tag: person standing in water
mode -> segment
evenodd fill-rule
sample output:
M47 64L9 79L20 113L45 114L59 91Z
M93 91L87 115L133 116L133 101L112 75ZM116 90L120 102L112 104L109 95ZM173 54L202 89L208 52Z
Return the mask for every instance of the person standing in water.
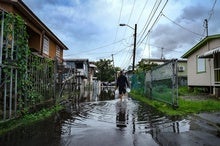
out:
M125 76L123 71L120 71L120 73L117 79L117 81L116 90L118 87L119 93L119 97L122 101L122 97L126 92L126 88L129 87L130 89L130 87L127 77Z

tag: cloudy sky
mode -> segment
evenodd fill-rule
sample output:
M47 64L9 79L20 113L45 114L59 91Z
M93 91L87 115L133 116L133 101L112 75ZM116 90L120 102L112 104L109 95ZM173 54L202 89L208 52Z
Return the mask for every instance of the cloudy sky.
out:
M181 58L182 55L206 36L204 19L208 19L208 35L220 34L220 20L219 16L220 12L220 0L23 0L24 2L40 19L70 50L64 52L64 58L86 58L92 61L97 61L101 59L110 59L114 58L114 65L126 70L128 66L132 65L134 36L133 38L135 24L137 24L137 40L136 63L143 58L159 58L163 57L167 59L176 58ZM123 23L131 27L124 26L124 27L118 25Z

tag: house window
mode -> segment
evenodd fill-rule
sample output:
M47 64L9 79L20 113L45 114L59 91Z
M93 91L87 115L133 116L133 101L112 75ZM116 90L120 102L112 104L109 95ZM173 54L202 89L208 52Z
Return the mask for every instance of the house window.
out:
M83 69L83 63L77 63L75 64L77 69Z
M197 57L197 73L205 72L206 71L205 68L206 70L205 59L203 58L198 58L198 55Z
M47 55L49 55L49 41L48 37L44 36L43 47L43 53Z
M59 46L57 44L56 49L56 56L59 57L60 57L60 50L61 50Z

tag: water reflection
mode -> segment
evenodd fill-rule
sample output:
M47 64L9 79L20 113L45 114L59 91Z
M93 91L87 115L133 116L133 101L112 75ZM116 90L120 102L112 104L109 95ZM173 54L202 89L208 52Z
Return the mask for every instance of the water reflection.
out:
M128 119L129 115L128 117L127 104L127 100L119 100L116 104L116 126L119 127L127 127L128 121Z
M67 145L81 145L79 146L88 145L92 146L103 145L112 145L119 146L124 145L128 146L133 145L168 145L178 136L182 133L188 132L191 130L195 130L197 127L202 128L197 123L191 120L183 119L179 118L173 119L162 114L149 106L134 100L130 98L126 98L122 100L115 99L114 94L114 89L110 88L103 88L99 90L97 89L81 94L85 102L72 103L71 101L65 104L66 109L58 113L52 117L44 121L28 126L20 128L0 137L0 145L9 146L23 145L21 146L46 145L60 146ZM169 140L168 136L166 135L171 135Z
M111 100L115 99L115 95L114 88L113 86L97 86L96 88L96 86L91 89L83 90L80 92L79 97L81 100L79 101L87 102L96 101L100 101Z

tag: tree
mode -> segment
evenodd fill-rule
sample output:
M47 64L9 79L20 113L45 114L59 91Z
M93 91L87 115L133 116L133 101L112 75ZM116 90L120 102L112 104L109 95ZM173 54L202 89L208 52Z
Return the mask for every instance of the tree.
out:
M99 80L107 82L110 82L115 81L116 72L121 69L117 67L115 67L117 68L113 67L112 62L112 60L106 59L100 59L100 61L98 61L94 64L97 66L97 73L96 71L95 75L98 79Z
M159 64L143 61L145 60L141 60L138 64L137 67L137 71L146 71L151 70L151 68L156 66Z

